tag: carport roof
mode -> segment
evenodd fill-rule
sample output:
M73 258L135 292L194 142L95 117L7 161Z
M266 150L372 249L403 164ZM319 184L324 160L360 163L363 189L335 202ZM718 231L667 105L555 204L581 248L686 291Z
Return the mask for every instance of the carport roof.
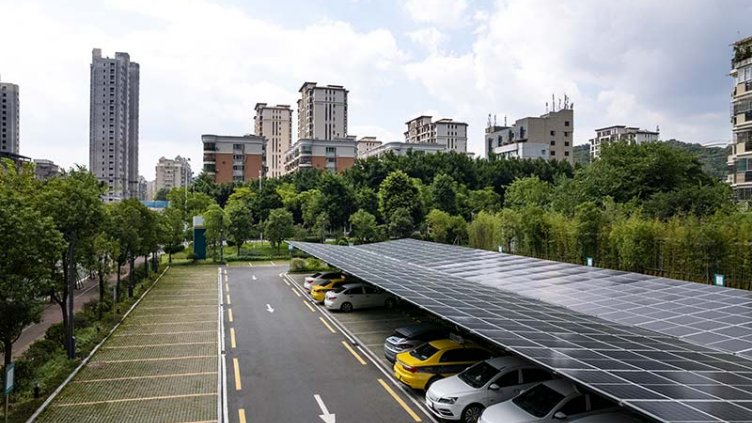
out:
M584 302L588 299L588 290L598 291L621 284L627 289L614 290L608 300L618 300L625 296L639 299L639 291L629 289L647 276L558 263L459 247L411 240L401 240L356 247L347 247L290 241L291 245L398 296L502 347L659 421L680 422L752 421L752 360L632 324L611 321L583 308L579 302L569 305L552 294L569 299L572 295L559 292L553 277L563 278L565 286L578 283L580 275L587 275L587 284L577 288ZM664 281L670 289L687 285L702 285L669 280L652 281L659 292ZM623 278L614 282L609 277ZM680 290L672 295L683 296ZM681 301L672 296L669 301Z

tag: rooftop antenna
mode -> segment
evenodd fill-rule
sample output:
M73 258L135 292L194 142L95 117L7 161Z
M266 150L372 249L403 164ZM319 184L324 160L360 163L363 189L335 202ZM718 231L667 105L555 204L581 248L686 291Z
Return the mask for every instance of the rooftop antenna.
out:
M494 128L496 125L497 127L497 118L496 114L494 114L493 119Z
M555 110L555 104L556 104L555 100L555 96L552 92L552 96L551 111L554 112Z
M504 119L504 125L506 128L507 124L507 118L505 114Z
M546 113L550 112L549 111L549 104L550 103L546 102Z
M491 113L488 114L487 126L490 127L491 127Z
M659 125L656 125L656 132L658 132L659 134L660 130Z

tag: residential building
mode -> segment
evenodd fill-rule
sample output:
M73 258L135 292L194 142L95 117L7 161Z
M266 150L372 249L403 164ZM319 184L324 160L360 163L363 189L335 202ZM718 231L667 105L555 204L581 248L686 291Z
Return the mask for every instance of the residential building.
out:
M155 182L155 192L165 188L169 190L175 187L183 187L189 184L192 174L189 159L178 156L174 159L168 159L164 157L160 158L155 168L156 173Z
M734 88L732 92L731 110L732 114L731 119L733 135L731 154L728 159L729 171L728 181L732 186L735 198L739 201L752 202L752 36L738 41L733 45L734 51L731 75L734 79Z
M20 113L19 86L15 84L0 81L0 152L19 155L20 133Z
M348 90L341 86L337 85L317 86L317 82L305 82L299 90L301 97L298 101L298 139L314 139L323 140L346 139L348 132Z
M339 139L326 140L316 139L300 139L287 151L285 161L285 169L287 174L305 168L325 169L331 172L336 172L343 171L353 166L354 162L357 157L357 142L351 138L343 138Z
M603 144L615 141L623 141L633 145L649 142L658 141L659 137L659 131L657 127L655 131L644 130L634 127L628 127L624 125L616 125L595 130L596 134L595 138L589 140L590 146L590 152L591 160L600 157L600 149Z
M370 136L360 138L357 142L357 157L359 158L367 156L368 152L372 150L381 146L382 142L377 140L376 137Z
M285 105L269 106L265 103L257 103L255 106L256 115L254 117L254 131L256 135L266 139L266 155L265 159L267 168L265 173L267 177L278 177L284 174L284 154L290 147L292 143L292 110L289 105Z
M60 174L60 170L58 165L56 165L53 161L44 159L34 159L33 162L35 166L35 174L37 179L45 180Z
M441 145L434 143L418 143L396 142L386 142L368 151L361 155L360 152L358 158L381 157L388 154L401 155L406 155L411 152L421 152L431 154L445 151L445 148Z
M151 180L153 181L147 181L146 188L146 201L154 201L156 196L156 180Z
M240 182L254 180L263 177L265 150L265 139L255 135L233 136L206 134L202 136L203 150L203 170L209 175L213 177L215 183Z
M467 153L467 123L459 122L446 118L435 121L432 121L432 116L427 116L419 116L407 122L407 130L404 134L406 143L412 143L435 144L442 146L445 151L455 151L461 153Z
M90 70L90 129L89 168L99 181L108 185L105 201L114 201L126 198L139 198L138 146L139 114L139 87L140 71L139 64L131 61L128 53L117 52L114 58L102 57L100 49L93 49Z
M147 201L151 201L151 200L148 196L148 182L144 176L139 176L138 183L139 189L138 187L138 192L139 194L138 199L143 202Z
M566 101L563 109L552 111L538 117L528 117L518 120L511 126L489 126L486 130L486 145L487 155L494 155L506 158L533 159L541 158L549 160L564 160L574 164L574 159L572 154L574 134L573 109Z

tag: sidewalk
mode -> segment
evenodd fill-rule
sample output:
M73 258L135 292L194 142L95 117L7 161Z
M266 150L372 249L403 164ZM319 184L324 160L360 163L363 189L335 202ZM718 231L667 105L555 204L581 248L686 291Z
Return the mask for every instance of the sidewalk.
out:
M47 306L43 312L39 323L26 327L20 337L13 345L13 358L20 356L35 341L44 337L47 329L51 326L62 321L62 315L60 307L57 303L52 303ZM97 299L99 295L97 279L91 279L85 278L83 281L83 287L75 292L74 310L77 312L81 310L84 304L92 300ZM121 277L121 285L124 280L127 284L128 264L122 268L125 272ZM113 273L109 280L110 285L114 284L116 280L116 274ZM136 266L143 264L143 257L136 260ZM108 295L111 295L111 289L108 289Z

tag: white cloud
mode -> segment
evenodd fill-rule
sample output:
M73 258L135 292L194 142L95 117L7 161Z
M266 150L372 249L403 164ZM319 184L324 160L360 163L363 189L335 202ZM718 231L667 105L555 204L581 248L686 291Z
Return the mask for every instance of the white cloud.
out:
M403 4L405 9L411 18L416 22L429 24L441 27L454 28L463 26L467 23L465 14L468 4L466 0L406 0Z
M413 42L427 49L431 54L435 54L439 52L441 45L447 41L447 36L436 28L430 27L432 28L425 28L410 32L407 33L408 38Z

